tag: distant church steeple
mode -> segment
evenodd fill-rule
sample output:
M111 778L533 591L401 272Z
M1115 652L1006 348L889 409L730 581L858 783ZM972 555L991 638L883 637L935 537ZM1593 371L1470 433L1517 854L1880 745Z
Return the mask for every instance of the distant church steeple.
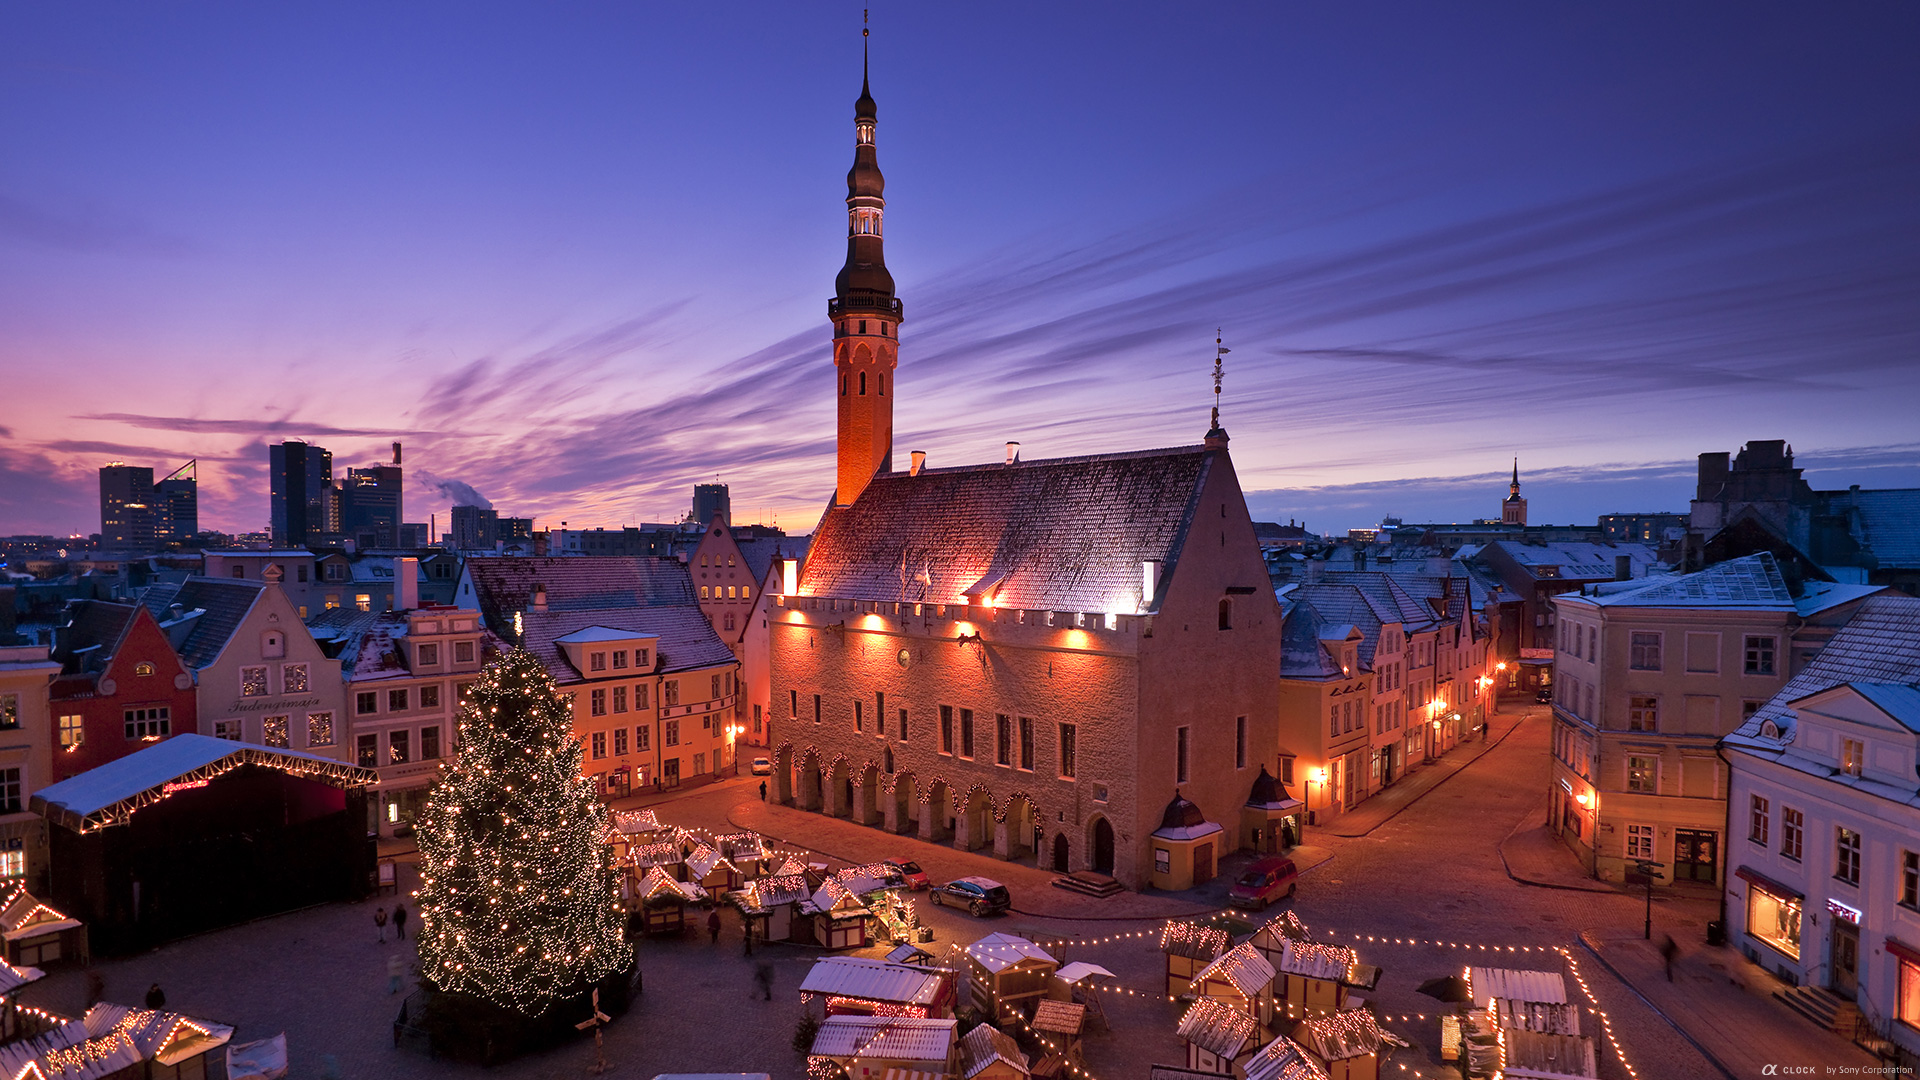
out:
M1527 522L1527 500L1521 497L1516 456L1514 463L1509 495L1502 505L1502 524L1525 526Z
M903 306L894 294L894 282L883 260L884 179L877 163L875 140L877 106L870 92L866 53L867 29L863 26L863 85L856 103L856 146L854 163L848 174L848 252L827 311L834 328L834 356L837 384L837 469L834 505L850 506L876 473L892 470L892 376L897 364L898 328L903 319Z

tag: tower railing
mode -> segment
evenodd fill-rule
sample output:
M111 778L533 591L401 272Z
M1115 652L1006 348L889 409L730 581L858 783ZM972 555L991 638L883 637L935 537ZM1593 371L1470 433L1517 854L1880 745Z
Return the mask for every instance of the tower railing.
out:
M903 317L903 305L900 299L881 294L856 291L846 297L836 297L828 299L828 313L830 318L837 318L844 314L877 313L890 315L897 319Z

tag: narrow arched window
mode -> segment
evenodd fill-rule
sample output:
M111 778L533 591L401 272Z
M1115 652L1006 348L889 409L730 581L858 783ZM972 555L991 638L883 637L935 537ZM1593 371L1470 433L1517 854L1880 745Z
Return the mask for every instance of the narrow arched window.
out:
M842 396L847 396L848 390L848 379L843 375L842 384Z
M883 372L878 374L878 396L885 396L885 374Z
M1223 598L1219 601L1218 618L1218 629L1223 630L1231 630L1232 610L1232 598Z
M864 397L867 392L867 377L864 371L859 374L859 394Z

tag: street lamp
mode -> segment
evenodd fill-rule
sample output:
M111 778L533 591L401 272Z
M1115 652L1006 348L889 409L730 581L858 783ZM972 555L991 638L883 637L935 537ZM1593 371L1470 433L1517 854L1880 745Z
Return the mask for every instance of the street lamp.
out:
M1635 865L1636 872L1641 876L1645 886L1645 912L1644 935L1645 940L1651 940L1651 905L1652 885L1659 869L1666 864L1645 860L1636 860Z
M1324 767L1313 769L1309 774L1307 782L1307 808L1310 819L1314 813L1311 795L1314 785L1320 785L1324 791L1326 783L1327 771Z

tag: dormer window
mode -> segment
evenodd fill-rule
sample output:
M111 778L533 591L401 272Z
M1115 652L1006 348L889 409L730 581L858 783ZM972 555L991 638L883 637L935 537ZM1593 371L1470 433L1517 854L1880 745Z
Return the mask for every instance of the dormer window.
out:
M1854 739L1842 739L1842 745L1841 766L1843 771L1849 775L1857 777L1862 775L1864 764L1864 746L1862 742Z
M1780 734L1778 725L1773 720L1765 720L1760 726L1759 733L1761 737L1769 739L1778 739Z

